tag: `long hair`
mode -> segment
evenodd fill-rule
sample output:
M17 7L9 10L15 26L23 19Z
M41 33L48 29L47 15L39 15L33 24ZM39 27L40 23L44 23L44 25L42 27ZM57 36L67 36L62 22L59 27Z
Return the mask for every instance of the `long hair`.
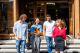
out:
M61 28L64 27L64 23L61 19L57 19L56 22L60 23Z
M37 23L35 22L37 18L38 19L39 19L39 23L37 24L40 24L40 19L38 17L36 17L34 23L35 24Z

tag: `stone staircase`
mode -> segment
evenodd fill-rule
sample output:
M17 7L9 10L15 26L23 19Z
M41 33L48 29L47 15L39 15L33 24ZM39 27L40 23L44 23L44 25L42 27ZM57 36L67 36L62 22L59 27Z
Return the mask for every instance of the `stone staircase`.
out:
M15 40L14 39L12 40L0 40L0 53L17 53L15 44ZM67 46L64 52L67 53L80 53L80 40L78 39L74 39L74 42L72 43L73 42L69 43L71 42L67 43ZM40 53L48 53L47 47L46 40L41 39L43 40L41 40ZM32 53L32 49L30 49L28 50L26 46L25 52L28 53ZM55 53L55 49L54 48L52 52ZM30 46L31 48L31 45Z

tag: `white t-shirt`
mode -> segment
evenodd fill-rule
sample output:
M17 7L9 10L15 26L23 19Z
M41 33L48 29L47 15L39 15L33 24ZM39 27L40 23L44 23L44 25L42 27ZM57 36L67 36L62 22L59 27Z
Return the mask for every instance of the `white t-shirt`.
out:
M52 36L52 32L54 27L56 24L54 20L50 21L52 22L45 21L43 25L44 26L46 27L46 36Z

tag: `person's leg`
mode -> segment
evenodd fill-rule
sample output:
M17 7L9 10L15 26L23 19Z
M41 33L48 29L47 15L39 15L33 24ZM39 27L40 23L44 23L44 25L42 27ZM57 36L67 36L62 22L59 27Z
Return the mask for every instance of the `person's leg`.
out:
M17 53L20 53L20 40L16 40L16 45Z
M35 53L36 46L35 45L35 37L32 36L32 53Z
M52 50L54 46L53 43L53 38L51 36L51 50Z
M59 53L59 51L54 52L57 53Z
M40 37L36 37L36 47L37 45L36 49L36 53L39 53L40 51Z
M21 53L25 53L25 48L26 40L21 40Z
M64 53L64 51L60 51L60 53Z
M50 37L46 36L47 47L48 49L48 53L51 53L51 49L50 42Z

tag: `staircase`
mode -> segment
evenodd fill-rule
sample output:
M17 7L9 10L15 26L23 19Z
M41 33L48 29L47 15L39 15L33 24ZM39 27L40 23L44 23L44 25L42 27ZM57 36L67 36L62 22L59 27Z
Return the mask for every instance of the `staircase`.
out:
M0 40L0 53L17 53L15 44L15 40L14 39L12 40ZM74 39L74 42L72 43L67 43L67 46L65 51L63 52L68 53L80 53L80 40L78 39ZM41 39L43 40L41 40L40 53L48 53L47 47L46 40ZM30 49L28 50L26 46L25 52L28 53L32 53L32 49ZM55 53L55 52L54 48L52 52ZM30 45L30 47L31 47L31 46Z

